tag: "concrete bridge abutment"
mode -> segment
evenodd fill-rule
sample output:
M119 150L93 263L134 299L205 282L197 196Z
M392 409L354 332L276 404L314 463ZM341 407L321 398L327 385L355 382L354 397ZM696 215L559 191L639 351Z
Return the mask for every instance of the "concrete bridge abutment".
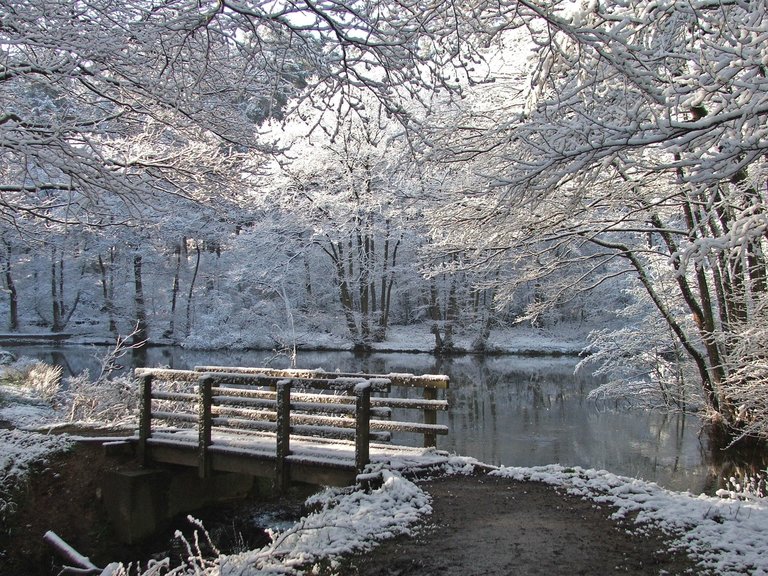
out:
M271 483L263 479L240 474L221 472L213 473L207 478L200 478L195 470L181 467L165 467L114 471L105 476L102 491L104 505L116 536L125 544L135 544L168 527L172 519L183 513L190 513L206 507L243 500L247 498L270 493Z

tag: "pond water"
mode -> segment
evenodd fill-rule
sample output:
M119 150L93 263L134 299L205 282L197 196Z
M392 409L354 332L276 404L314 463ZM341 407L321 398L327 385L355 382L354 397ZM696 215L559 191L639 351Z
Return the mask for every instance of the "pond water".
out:
M587 400L588 392L598 383L588 374L573 374L578 359L568 357L480 356L437 358L428 354L374 354L361 356L343 352L307 352L298 354L297 367L332 371L443 373L452 378L449 391L450 411L440 415L439 422L449 425L450 435L438 437L438 447L488 463L512 466L531 466L557 463L568 466L603 469L621 475L645 479L674 490L712 494L740 464L731 455L712 448L696 416L635 410L627 411L599 408ZM139 364L185 369L204 364L287 367L288 359L265 351L233 352L188 350L172 347L149 348ZM4 347L19 355L33 356L63 366L66 372L97 371L97 358L105 349L72 345L56 347ZM750 468L765 469L766 464L751 457ZM416 444L421 438L400 437L396 441ZM126 368L132 367L131 357L124 357Z

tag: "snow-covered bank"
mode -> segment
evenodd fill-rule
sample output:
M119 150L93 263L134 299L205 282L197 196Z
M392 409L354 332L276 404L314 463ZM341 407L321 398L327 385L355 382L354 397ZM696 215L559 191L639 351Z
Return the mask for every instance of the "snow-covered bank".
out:
M639 536L652 530L660 530L669 535L669 550L681 550L688 554L703 571L724 576L768 574L768 558L764 553L768 546L768 500L723 498L669 491L653 483L616 475L606 471L552 465L532 468L497 468L492 474L519 480L546 483L606 507L606 513L614 520L626 522L628 530ZM317 497L321 509L275 539L275 543L261 550L221 559L218 570L210 574L233 575L303 573L311 574L315 565L333 566L342 555L368 550L378 541L395 535L412 533L414 522L430 513L429 496L398 472L385 472L386 481L382 487L369 493L328 491ZM441 465L443 473L469 473L477 467L490 468L472 459L453 456L444 459ZM437 465L434 454L429 454L433 465Z
M5 524L7 518L11 517L14 511L15 505L12 499L15 491L24 486L27 476L36 466L45 465L54 454L70 449L73 443L66 435L48 435L16 430L0 430L0 516Z
M670 491L644 481L615 475L608 472L552 465L532 468L500 468L495 474L520 480L542 482L561 487L571 494L616 508L610 516L614 519L628 521L638 534L650 528L660 529L670 535L670 546L674 549L684 549L702 568L720 576L749 574L755 576L768 574L768 505L768 500L711 497Z
M491 354L563 355L578 355L586 348L589 329L584 326L574 326L565 324L556 328L537 328L527 325L522 325L492 330L483 351ZM393 325L388 328L386 340L371 343L371 351L380 352L434 353L435 339L428 322L409 325ZM70 346L96 345L103 346L113 345L115 338L111 333L80 333L54 334L42 332L0 333L0 350L4 345L13 347L22 344L49 344L53 342ZM282 343L287 349L294 346L301 351L350 351L355 346L345 335L324 331L297 331L294 341ZM233 350L262 349L267 351L274 349L274 342L267 339L263 342L234 342L211 339L190 339L180 342L160 337L150 337L150 344L162 346L181 346L188 349L203 350L229 349ZM475 353L473 345L477 335L472 331L458 330L453 337L454 350L458 353Z
M559 355L578 355L587 347L587 332L565 326L560 330L541 329L528 326L520 326L511 328L492 330L483 352L492 354ZM435 340L426 324L407 326L393 326L389 328L386 342L372 343L373 352L419 352L428 353L434 350ZM457 352L472 353L475 335L471 333L459 333L454 338L454 347Z

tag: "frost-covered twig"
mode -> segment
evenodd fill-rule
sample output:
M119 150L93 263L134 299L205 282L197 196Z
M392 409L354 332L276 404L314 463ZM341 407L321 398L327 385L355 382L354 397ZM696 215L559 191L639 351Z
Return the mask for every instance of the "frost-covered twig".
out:
M123 367L117 361L130 351L138 349L146 344L146 340L129 344L128 341L133 339L140 331L138 323L127 336L118 335L114 346L105 354L97 354L96 357L100 364L100 373L96 381L99 382L103 381L110 377L113 372Z

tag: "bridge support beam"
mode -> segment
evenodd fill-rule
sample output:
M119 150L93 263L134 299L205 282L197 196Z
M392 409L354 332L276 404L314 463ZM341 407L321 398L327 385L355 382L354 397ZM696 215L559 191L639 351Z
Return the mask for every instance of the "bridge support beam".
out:
M286 492L289 481L288 468L286 459L290 454L290 434L291 430L290 417L290 395L291 385L289 381L282 381L277 383L276 412L276 423L277 427L276 436L276 450L274 482L274 488L275 492L280 494Z
M355 465L357 471L361 472L370 461L370 411L371 386L369 382L363 384L359 384L355 387L356 405Z

